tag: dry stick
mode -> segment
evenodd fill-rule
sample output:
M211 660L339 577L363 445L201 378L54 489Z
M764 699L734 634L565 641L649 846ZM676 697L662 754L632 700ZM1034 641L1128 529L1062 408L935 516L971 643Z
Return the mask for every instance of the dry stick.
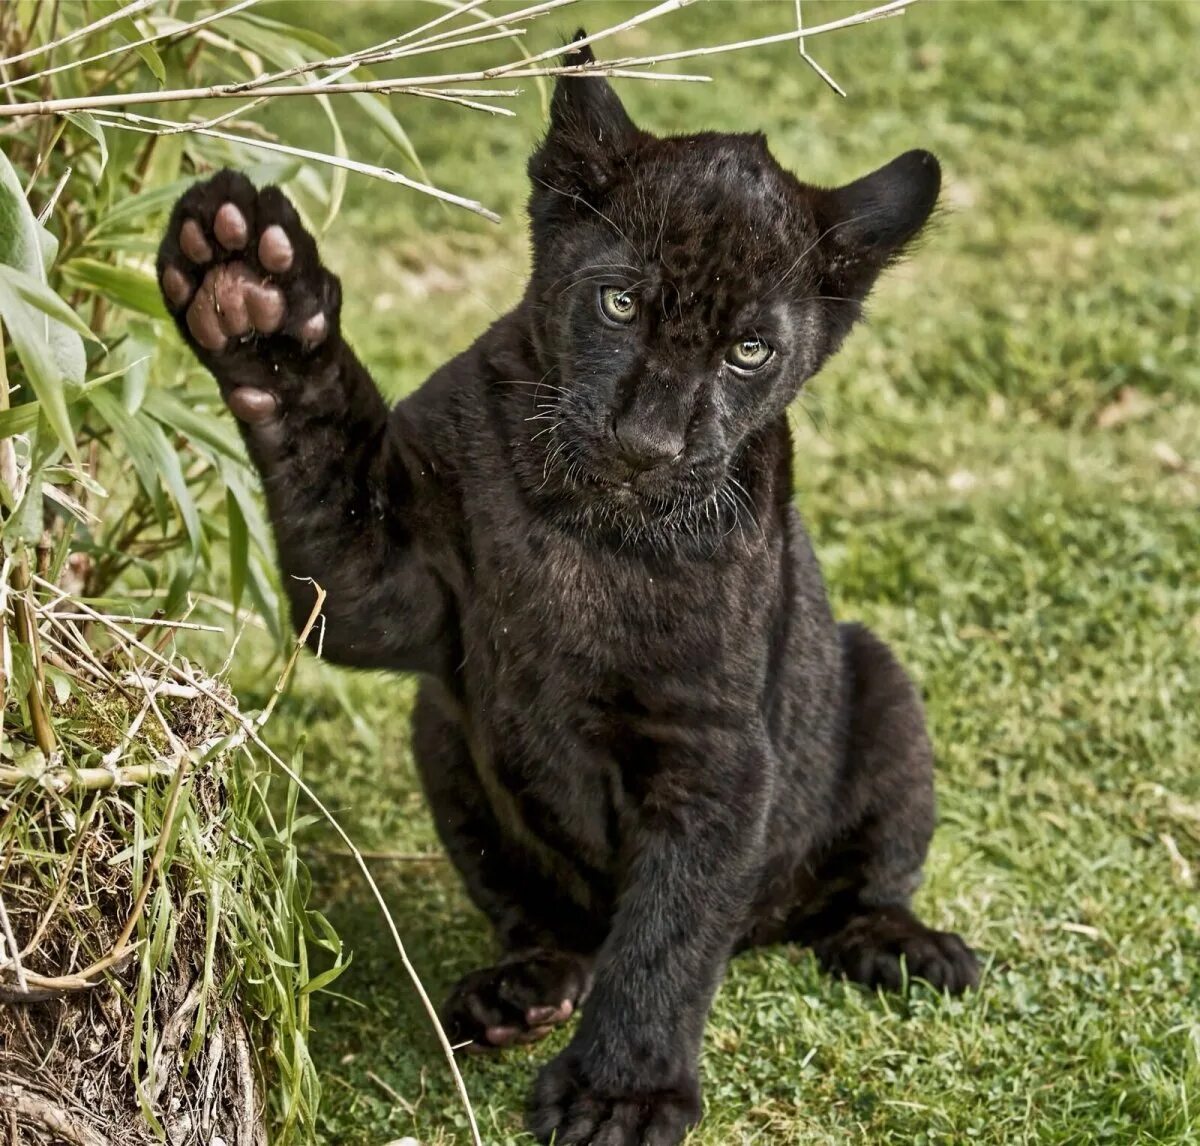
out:
M829 87L839 95L846 99L847 94L836 82L828 72L810 56L806 49L804 36L802 34L797 42L798 54L818 75ZM795 0L795 9L797 28L798 32L803 30L802 0Z
M262 140L217 130L197 127L193 129L196 134L216 138L254 148L277 152L328 164L404 186L467 209L496 223L500 222L500 217L477 201L468 199L409 178L391 169L372 165L348 158L331 155L270 141ZM105 120L111 126L130 130L145 131L133 123L124 123L120 120L107 118L113 113L106 113ZM173 121L158 120L153 117L134 116L135 119L153 123L179 126ZM128 119L126 113L114 113Z
M19 989L23 991L28 991L28 981L21 962L20 953L9 920L2 895L0 897L0 931L5 939L11 955L10 963L14 971Z
M418 28L387 41L341 56L319 61L306 61L291 68L247 81L250 89L255 89L311 71L345 66L346 73L363 64L387 61L418 53L424 46L484 28L531 19L545 12L577 0L551 0L505 16L488 18L469 29L452 29L418 41L405 47L398 46L422 32L479 7L486 0L472 0L472 2L446 13ZM512 35L517 33L501 32L501 36Z
M355 860L385 920L402 963L434 1028L467 1115L474 1146L483 1146L472 1105L450 1043L433 1004L406 950L391 912L364 859L341 824L302 777L263 740L253 722L221 696L171 662L127 634L101 614L95 613L93 619L117 633L126 642L138 648L179 680L196 688L234 721L242 731L301 791L327 820ZM297 648L305 643L314 626L325 598L325 591L317 585L317 597L313 611L297 639ZM38 583L61 598L68 599L68 595L52 583L38 578ZM79 608L88 609L82 602Z
M901 15L918 0L890 0L886 4L817 26L753 39L638 58L622 58L611 63L624 68L645 66L662 62L696 58L797 40L803 37L808 38L849 27ZM0 115L5 110L0 106Z
M0 705L4 705L0 710L0 749L3 745L3 708L7 708L9 674L11 663L8 628L6 621L8 609L9 581L12 562L12 555L4 554L3 566L0 570ZM11 442L7 439L0 443L0 450L6 447L11 452ZM0 382L3 374L3 352L0 348ZM0 461L4 460L0 454Z
M143 941L138 942L124 949L115 949L80 972L56 976L43 976L30 971L25 972L31 988L52 992L87 990L95 986L96 976L114 966L123 965L136 951ZM35 995L34 998L49 997Z
M183 621L174 621L163 618L148 618L109 614L111 620L118 622L161 628L178 629L219 633L225 634L225 630L219 626ZM81 613L56 610L54 615L61 619L74 620L91 620L89 615Z
M57 748L57 741L45 702L45 679L32 603L29 594L30 575L27 556L22 551L12 571L13 586L16 591L14 613L18 639L30 648L34 669L34 677L30 684L28 695L31 721L37 745L48 759Z
M425 44L411 45L402 49L395 49L372 54L367 54L354 61L354 65L387 62L498 40L511 38L525 35L525 29L503 29L457 40L450 40ZM456 30L456 34L463 35L461 31Z
M567 75L647 79L692 82L711 82L711 76L632 71L628 66L629 61L619 60L579 66L519 67L525 60L501 69L495 68L469 72L325 85L316 90L311 84L255 89L248 88L249 81L196 88L145 92L116 93L0 105L0 117L52 115L70 111L91 111L153 104L239 97L253 89L259 96L272 98L369 92L402 94L410 89L421 89L455 83L485 81L497 78L525 78ZM701 55L757 44L797 38L793 31L781 37L698 50ZM640 66L677 56L644 57L635 61ZM816 34L820 29L812 29L806 35Z
M540 3L499 16L478 15L476 24L467 27L448 30L426 37L404 47L382 45L365 51L378 52L386 59L401 58L427 45L438 43L487 28L498 27L507 30L509 35L524 35L524 29L517 30L509 29L509 25L530 22L557 8L576 3L578 0L546 0ZM471 9L463 7L454 14L459 15L467 13Z
M99 20L76 30L50 43L38 46L15 56L0 59L0 66L7 66L51 51L56 48L96 32L126 17L131 16L153 5L157 0L136 0Z
M573 41L570 46L571 50L577 50L611 36L626 31L673 11L677 11L697 1L695 0L663 0L663 2L629 19ZM563 51L563 47L554 47L530 58L488 70L488 76L497 76L509 73L515 68L538 63L539 61L560 56Z
M444 853L406 852L383 850L361 850L360 855L369 860L408 863L440 863L445 861L447 857ZM318 849L308 854L318 859L353 858L350 852L338 849Z
M169 761L163 759L148 765L130 765L121 767L63 768L46 770L35 776L20 768L0 766L0 789L15 788L34 779L44 788L57 794L69 791L104 791L122 787L146 785L155 779L173 775L177 768Z
M359 57L397 45L421 33L478 7L488 0L470 0L467 4L443 14L421 26L388 40L359 51L321 61L307 61L286 70L262 76L248 82L250 89L327 66L335 69L345 64L355 68L360 61Z
M166 38L186 35L199 28L260 2L260 0L239 0L235 4L218 10L192 22L153 34L136 41L121 44L116 47L89 57L72 61L28 75L0 82L0 90L22 84L28 84L67 70L88 65L112 56L125 53Z

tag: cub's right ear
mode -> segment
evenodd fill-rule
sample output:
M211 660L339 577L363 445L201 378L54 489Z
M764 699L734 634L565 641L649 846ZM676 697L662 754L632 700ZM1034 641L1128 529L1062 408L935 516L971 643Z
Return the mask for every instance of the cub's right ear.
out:
M558 78L551 105L548 131L541 145L531 158L528 169L534 188L535 201L542 190L590 200L600 197L614 180L622 162L643 135L629 117L609 82L601 76L562 75ZM596 62L589 44L568 49L563 58L564 66L579 66ZM582 29L575 33L576 42L586 36Z
M901 255L907 245L918 235L933 211L940 190L941 172L937 159L928 151L914 150L905 153L875 171L841 187L816 193L814 205L816 222L821 231L820 243L825 252L827 287L831 293L858 300L864 299L881 270Z

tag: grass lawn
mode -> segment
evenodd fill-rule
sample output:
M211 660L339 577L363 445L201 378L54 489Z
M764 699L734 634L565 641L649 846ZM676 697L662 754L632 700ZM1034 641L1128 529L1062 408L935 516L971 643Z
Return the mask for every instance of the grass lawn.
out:
M944 213L921 252L880 286L870 318L795 409L797 499L815 538L839 615L866 620L893 643L924 688L938 756L941 820L918 905L935 924L960 930L990 957L981 991L957 1002L917 989L906 999L878 996L823 978L807 951L774 948L737 958L717 999L705 1046L706 1116L694 1143L1193 1143L1200 1140L1200 607L1200 186L1200 86L1186 78L1200 31L1196 5L923 3L899 18L812 42L811 50L851 92L841 102L785 46L703 61L713 85L621 84L634 117L656 131L765 129L778 158L812 181L844 181L915 145L933 148L945 165ZM541 125L532 89L514 122L444 105L394 102L433 178L504 213L499 227L387 185L351 176L343 214L324 243L327 261L344 276L348 330L385 391L398 397L466 344L519 296L526 268L524 158ZM348 862L317 857L315 895L355 953L336 995L316 998L314 1051L323 1069L325 1141L360 1146L413 1134L424 1146L467 1141L445 1067L372 903ZM409 758L407 717L413 686L404 680L345 674L307 663L271 728L283 747L307 736L306 773L366 849L409 854L437 848ZM446 862L384 859L373 866L432 994L490 958L488 935ZM622 38L608 53L712 42L785 29L792 6L713 1ZM463 1063L486 1142L520 1144L523 1095L538 1065L566 1041L562 1033L550 1045ZM428 6L313 4L311 23L353 47L404 30ZM412 170L366 126L350 125L351 154ZM289 141L322 147L322 123L307 111L279 111ZM592 3L562 13L562 31L631 13L628 6ZM811 23L846 8L812 3Z

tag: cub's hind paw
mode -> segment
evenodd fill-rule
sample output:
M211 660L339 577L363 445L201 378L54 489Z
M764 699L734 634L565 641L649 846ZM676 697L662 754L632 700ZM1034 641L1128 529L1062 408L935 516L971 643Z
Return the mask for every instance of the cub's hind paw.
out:
M814 943L814 953L827 971L870 987L883 987L889 990L902 990L906 978L923 980L936 989L958 994L978 985L979 971L976 955L956 933L932 931L910 912L901 908L881 908L853 917L841 930Z
M581 1004L590 985L590 960L572 953L537 949L516 954L497 965L468 974L456 984L442 1010L443 1023L452 1044L469 1043L474 1049L487 1050L538 1041L572 1016Z
M256 190L245 176L227 169L189 189L176 204L158 254L158 273L163 296L185 339L221 380L231 409L246 421L261 421L275 412L278 361L301 360L330 343L336 333L340 307L340 288L336 278L321 265L314 239L304 229L293 206L277 187Z

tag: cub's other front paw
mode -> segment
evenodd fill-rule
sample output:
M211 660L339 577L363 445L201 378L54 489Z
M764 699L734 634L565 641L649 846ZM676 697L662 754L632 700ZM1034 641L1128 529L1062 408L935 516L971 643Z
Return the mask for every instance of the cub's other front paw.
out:
M541 1142L554 1142L555 1146L586 1144L593 1146L675 1146L699 1120L701 1112L700 1087L693 1071L683 1071L675 1085L654 1086L647 1076L646 1086L607 1085L591 1075L579 1053L569 1048L540 1071L527 1109L527 1127Z
M186 341L217 377L234 414L248 423L269 420L277 411L281 364L300 363L336 340L340 307L339 281L321 265L315 242L303 227L293 206L276 186L258 190L239 172L224 170L187 190L176 204L158 253L158 276L164 299Z
M485 1050L538 1041L578 1011L590 985L590 960L574 953L537 949L517 953L494 966L470 973L456 984L442 1010L443 1023L452 1044L470 1043L473 1049Z
M855 917L836 933L814 944L814 953L827 971L868 986L900 991L903 985L905 968L909 979L921 979L935 988L957 994L976 986L979 978L978 962L973 951L956 933L933 931L907 910L900 908L882 908Z

